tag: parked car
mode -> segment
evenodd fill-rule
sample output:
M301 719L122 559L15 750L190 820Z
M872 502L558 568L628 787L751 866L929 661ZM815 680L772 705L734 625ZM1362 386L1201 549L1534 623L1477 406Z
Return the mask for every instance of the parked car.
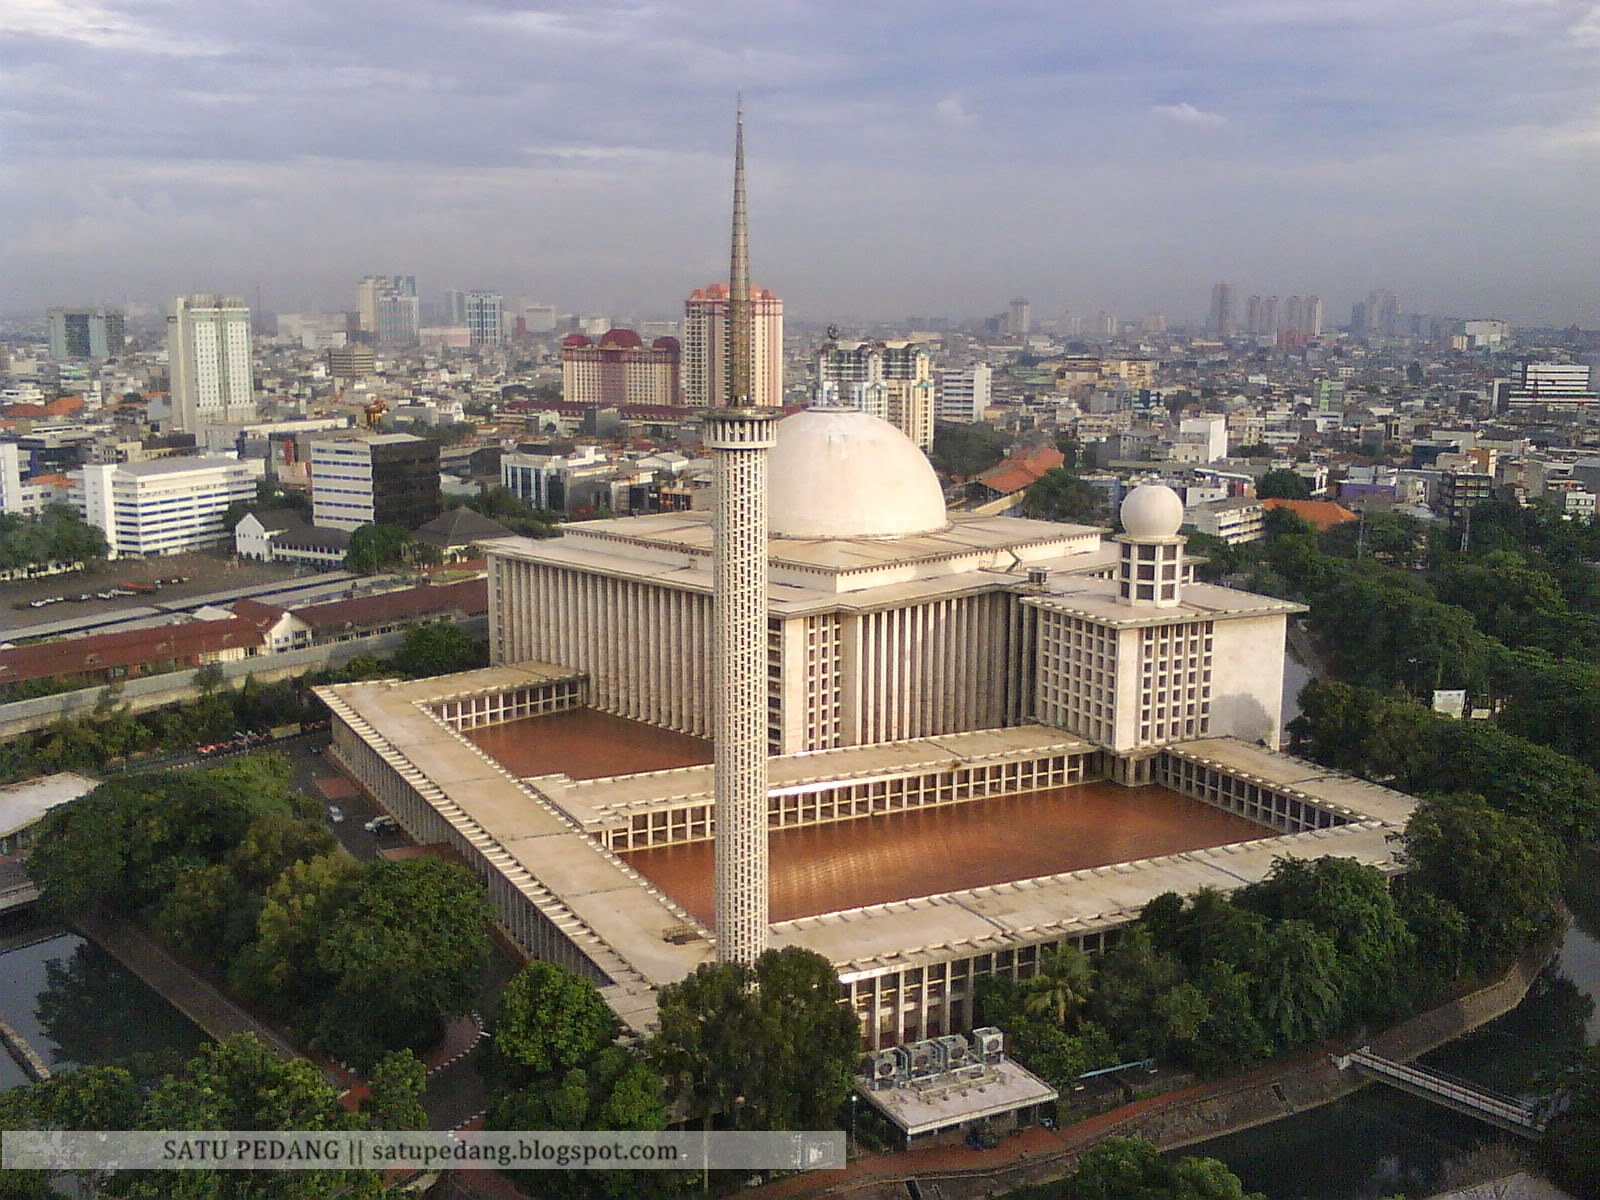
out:
M392 817L385 815L380 815L366 822L364 827L366 831L375 835L394 830L397 826L395 821Z
M344 822L346 816L340 806L332 805L328 807L328 815L331 822L337 824Z

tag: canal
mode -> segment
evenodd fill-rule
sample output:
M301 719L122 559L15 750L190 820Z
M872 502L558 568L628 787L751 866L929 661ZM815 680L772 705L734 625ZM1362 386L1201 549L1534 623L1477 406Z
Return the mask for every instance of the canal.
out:
M1480 1123L1373 1083L1344 1100L1261 1127L1196 1145L1177 1153L1217 1157L1239 1175L1247 1191L1260 1191L1272 1200L1361 1200L1398 1194L1425 1195L1440 1188L1451 1165L1483 1145L1507 1141L1521 1147L1528 1145ZM1425 1064L1498 1090L1520 1095L1538 1090L1539 1076L1561 1065L1576 1048L1600 1039L1600 887L1593 884L1571 898L1575 917L1558 954L1517 1009L1480 1030L1443 1047L1422 1059ZM1580 865L1577 878L1594 882L1600 875L1600 851L1591 851Z
M0 1016L26 1041L54 1073L92 1065L122 1064L140 1074L166 1072L189 1058L207 1038L197 1027L108 955L73 932L38 922L25 915L14 915L0 922ZM0 1054L0 1091L29 1083L28 1077L10 1054Z

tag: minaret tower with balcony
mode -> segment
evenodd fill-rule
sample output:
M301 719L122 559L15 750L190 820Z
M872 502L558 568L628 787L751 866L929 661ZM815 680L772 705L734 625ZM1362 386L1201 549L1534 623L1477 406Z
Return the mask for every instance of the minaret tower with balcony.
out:
M767 463L781 411L753 405L753 346L742 113L737 120L728 320L729 366L725 407L709 410L704 419L704 444L713 457L715 488L713 535L713 619L715 886L717 961L751 965L766 947L768 930L767 593Z

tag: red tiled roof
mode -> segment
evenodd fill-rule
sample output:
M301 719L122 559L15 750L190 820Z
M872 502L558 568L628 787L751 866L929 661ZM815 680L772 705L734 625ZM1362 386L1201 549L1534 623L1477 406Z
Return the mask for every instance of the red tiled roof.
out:
M1275 498L1269 498L1262 501L1264 510L1286 509L1305 520L1320 532L1358 519L1357 515L1337 503L1330 501L1298 500Z
M423 585L403 590L310 606L294 610L294 616L317 630L361 628L442 613L457 612L466 617L487 614L487 579L474 579L446 585Z
M1065 460L1061 452L1054 447L1044 446L1019 455L1013 455L977 477L980 484L1002 495L1008 495L1027 487L1050 470L1061 467Z
M191 666L200 655L238 649L260 648L263 636L252 622L236 616L225 620L197 622L71 638L0 650L0 685L32 680L90 674L115 669L134 670L169 661Z

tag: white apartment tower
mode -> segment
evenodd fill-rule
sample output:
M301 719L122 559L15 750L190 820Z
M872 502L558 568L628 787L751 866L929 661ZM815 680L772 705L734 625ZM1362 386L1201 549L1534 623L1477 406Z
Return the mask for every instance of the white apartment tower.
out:
M195 432L203 425L247 422L256 419L252 374L251 315L242 298L202 294L176 298L168 320L168 344L171 400L174 424L184 432Z
M977 364L961 369L944 369L939 372L936 405L936 417L938 421L966 424L980 422L991 401L992 383L992 367L987 364Z
M818 356L818 404L854 408L891 423L924 451L932 447L936 388L933 380L931 351L925 343L901 340L884 342L828 342Z
M718 283L694 291L685 302L682 350L682 383L684 403L691 407L710 407L718 404L727 393L730 366L727 353L728 285ZM761 407L780 407L783 400L783 302L774 292L753 287L749 289L750 300L753 375L751 386L752 403Z

